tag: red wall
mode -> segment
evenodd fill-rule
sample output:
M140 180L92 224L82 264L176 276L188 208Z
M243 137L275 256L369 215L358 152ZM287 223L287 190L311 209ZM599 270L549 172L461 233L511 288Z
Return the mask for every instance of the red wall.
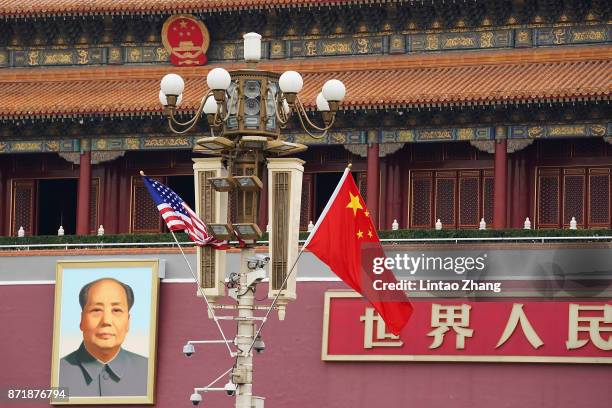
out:
M417 407L421 408L451 406L455 408L505 407L608 408L612 398L612 367L605 365L446 363L354 363L322 362L320 357L324 290L328 288L344 288L342 283L313 283L299 282L299 300L289 305L286 321L278 322L275 314L264 330L265 353L255 356L255 379L254 394L266 397L266 408L308 407L315 408ZM200 347L190 359L181 354L184 341L216 338L216 330L206 315L203 302L195 296L194 284L161 284L156 397L158 407L187 407L194 386L205 386L233 364L222 345ZM23 286L0 286L0 326L2 333L0 344L0 387L46 388L50 381L54 285L27 285ZM204 394L203 407L234 407L234 399L220 393ZM13 405L32 408L48 406L47 402L29 403ZM226 322L227 332L232 333L232 323ZM262 287L258 296L264 296Z

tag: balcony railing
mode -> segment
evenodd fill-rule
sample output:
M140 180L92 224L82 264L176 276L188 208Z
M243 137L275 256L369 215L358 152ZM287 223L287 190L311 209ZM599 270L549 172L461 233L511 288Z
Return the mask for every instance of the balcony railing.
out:
M396 231L378 231L383 245L436 244L501 243L540 243L563 242L612 242L612 230L453 230L400 230ZM131 234L127 235L85 236L50 236L0 237L0 251L25 250L61 249L65 250L80 248L84 249L141 248L170 248L178 246L170 234ZM182 241L181 245L187 247L195 246L192 241ZM305 241L308 233L300 233L300 244ZM268 246L267 235L264 239L257 242L263 246Z

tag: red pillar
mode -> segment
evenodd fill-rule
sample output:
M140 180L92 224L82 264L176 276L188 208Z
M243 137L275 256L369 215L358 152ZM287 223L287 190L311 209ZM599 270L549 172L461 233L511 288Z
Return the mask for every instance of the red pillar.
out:
M410 163L408 152L404 151L401 156L400 165L400 219L398 219L401 228L408 228L408 220L409 198L410 174L410 169L408 163Z
M507 228L507 196L507 143L506 139L495 140L494 167L494 203L493 226L496 229L503 229Z
M379 189L379 147L378 143L373 143L368 145L367 156L367 207L371 215L374 227L378 228L378 221L379 213L378 209Z
M518 197L520 196L520 177L521 179L519 164L519 160L518 153L514 153L509 159L510 163L511 174L510 179L510 183L511 193L510 191L511 202L509 203L510 207L510 227L516 229L520 222L520 213Z
M527 166L527 158L525 152L513 153L513 179L512 183L513 187L512 200L512 228L523 229L525 218L530 217L529 210L529 176Z
M525 218L530 217L529 210L529 202L530 194L529 181L530 183L527 165L527 155L523 152L520 156L519 168L520 176L520 181L519 179L520 187L519 204L520 222L517 228L523 228Z
M393 192L393 196L391 197L392 207L392 211L391 224L395 218L399 222L401 227L401 190L400 167L399 162L396 158L393 162L393 186L394 184Z
M102 224L105 230L105 234L116 234L118 231L118 218L117 214L119 213L118 204L119 197L118 190L118 177L117 162L105 162L104 189L104 198L101 207L102 218L99 224Z
M392 160L387 156L385 165L381 166L381 180L384 180L384 190L380 194L381 196L386 197L381 206L381 215L385 215L381 218L381 229L385 230L387 229L391 229L392 219L392 207L390 199L394 193L393 191L394 187L392 165Z
M83 151L80 156L79 180L78 187L77 216L77 222L76 235L88 235L90 230L90 202L91 180L91 151Z
M132 175L121 169L118 174L118 181L119 187L118 194L119 198L117 201L118 206L125 205L131 202L131 191L132 187L131 182ZM118 211L118 228L117 233L121 234L130 232L130 219L133 215L128 211Z

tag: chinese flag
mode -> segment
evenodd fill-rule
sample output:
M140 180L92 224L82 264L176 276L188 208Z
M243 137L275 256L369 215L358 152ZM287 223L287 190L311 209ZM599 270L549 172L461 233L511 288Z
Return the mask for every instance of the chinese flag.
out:
M384 320L388 329L397 336L407 322L413 309L404 291L374 290L374 281L379 280L386 283L397 282L392 270L385 269L381 274L374 274L373 269L374 258L385 256L369 213L348 168L347 168L313 230L304 245L348 285L367 299ZM376 287L382 287L380 281Z

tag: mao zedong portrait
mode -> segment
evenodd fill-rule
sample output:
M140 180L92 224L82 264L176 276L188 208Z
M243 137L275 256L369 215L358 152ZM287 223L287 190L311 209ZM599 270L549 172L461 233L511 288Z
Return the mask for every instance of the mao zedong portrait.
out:
M112 278L102 278L84 285L79 294L79 301L81 308L80 330L82 331L83 341L78 349L61 359L59 374L59 387L68 387L70 396L86 397L103 396L147 396L148 359L144 357L126 350L122 346L130 325L130 310L134 302L134 294L130 286Z

